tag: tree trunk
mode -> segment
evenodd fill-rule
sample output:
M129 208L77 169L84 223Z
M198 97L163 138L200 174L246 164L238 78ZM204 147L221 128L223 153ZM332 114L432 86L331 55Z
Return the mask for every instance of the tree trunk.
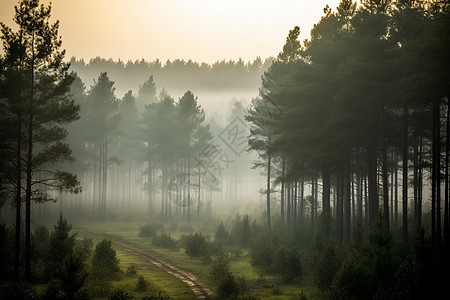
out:
M379 203L378 199L377 184L377 144L375 139L372 139L367 149L367 176L368 198L368 222L369 228L373 228L378 212Z
M448 247L450 242L449 213L449 157L450 139L449 141L450 133L450 123L449 125L450 118L449 116L450 112L450 94L447 98L447 103L446 126L446 131L445 162L445 172L444 177L445 175L444 198L444 240Z
M107 145L107 136L105 136L103 142L103 149L104 153L103 158L103 168L102 195L102 215L106 215L106 204L107 188L108 168L107 164L108 160Z
M103 173L104 169L103 168L104 159L103 158L104 154L103 149L103 138L100 138L99 145L99 152L98 171L98 197L98 204L99 214L101 217L103 213L102 208L102 191Z
M364 218L364 223L366 227L369 227L370 226L369 215L370 207L369 209L370 204L369 206L368 186L368 181L367 170L365 167L364 170L363 182L364 188L364 205L365 209Z
M188 152L187 165L187 171L188 175L187 182L187 189L188 197L187 202L188 200L187 215L187 219L189 223L190 221L190 216L191 200L190 196L191 197L190 193L191 189L190 176L191 171L190 162L191 157L190 156L190 135L188 132L187 141L187 148ZM189 123L189 118L188 121Z
M395 177L395 166L394 168L395 162L395 151L393 147L392 148L391 156L390 173L390 179L391 177L390 184L390 222L391 226L395 229L394 214L394 195L396 186L396 182L394 181Z
M355 220L356 218L356 212L355 197L356 199L355 192L354 174L354 173L351 169L349 174L350 178L351 190L351 220Z
M314 176L311 182L311 235L315 234L314 233L315 228L315 223L316 199L316 193L317 195L315 182L316 178L315 180Z
M169 168L168 169L166 177L165 187L166 191L165 196L165 218L166 220L170 220L171 216L171 203L169 200L169 193L168 189L169 175L170 177L173 173L173 165L172 160L167 168Z
M166 177L166 166L164 162L162 164L162 171L161 190L161 220L164 221L164 209L165 199Z
M128 203L127 207L129 211L131 207L131 201L133 197L132 190L132 181L133 183L132 176L133 178L132 170L132 166L131 159L129 159L128 167L129 179L128 185L129 187Z
M281 187L281 222L284 226L285 222L285 183L284 179L285 173L285 160L283 156L282 160L282 164Z
M201 192L201 176L200 171L201 173L200 163L198 166L198 193L197 210L197 220L201 219L200 218L200 210Z
M19 107L17 119L17 154L16 158L17 168L17 178L16 197L15 236L15 248L14 269L14 273L17 280L19 279L20 275L19 269L20 265L20 252L21 222L22 196L21 198L22 188L22 159L21 155L22 141L22 127L21 88L22 70L19 66L18 95L18 103ZM22 61L22 58L19 60Z
M419 153L418 162L419 166L418 175L418 197L417 206L418 204L417 210L418 208L417 217L417 225L421 227L422 215L422 209L423 189L423 162L422 164L423 158L423 138L421 134L420 138L419 147Z
M406 103L403 108L403 134L402 153L402 157L403 159L402 166L403 167L402 172L402 218L403 222L402 223L403 240L406 244L408 241L408 125L409 114L408 109L408 104Z
M329 168L325 168L323 172L322 172L323 194L323 228L325 236L329 236L330 234L330 186L331 188L330 179L330 173Z
M431 168L432 178L432 184L431 207L431 219L432 243L434 248L438 247L437 246L437 231L436 233L437 228L436 219L437 187L438 184L437 175L438 170L437 165L438 156L437 158L437 141L438 137L437 136L438 110L438 106L435 100L432 107L432 164Z
M362 164L360 160L358 160L358 164L357 181L356 186L357 184L357 207L356 220L358 226L362 225L363 204L363 175Z
M98 144L96 143L94 143L94 151L93 170L94 170L93 174L92 193L92 212L95 212L96 208L97 188L98 188L97 179L98 175L97 173L99 169L98 169L97 165L99 162L99 157L97 160L96 157L98 152L97 150Z
M344 239L343 238L343 232L344 228L343 223L343 203L344 181L343 177L344 169L344 168L341 164L340 171L337 175L336 190L336 228L337 240L341 243L343 243Z
M343 188L342 192L343 200L342 206L343 204L343 239L344 243L349 243L350 239L351 223L351 192L350 179L351 177L350 162L348 158L346 158L346 162L344 162L343 175L342 179L343 181Z
M271 205L270 201L271 201L270 197L271 179L271 154L272 153L268 152L267 175L267 197L266 201L267 213L267 222L269 230L271 227L271 214L270 209Z
M298 218L298 195L297 197L298 189L298 182L299 181L295 180L294 187L294 193L293 197L294 205L294 210L293 214L294 218L294 224L297 224Z
M441 127L440 120L440 101L437 101L436 106L437 104L436 113L436 229L437 247L439 247L441 243L442 238L441 217L441 164L440 166L441 160L441 134L440 127Z
M304 220L304 187L305 181L304 183L304 178L302 175L301 180L301 184L300 189L301 187L300 196L300 207L299 211L300 219L300 224L303 224Z
M30 276L31 268L30 270L31 256L31 192L32 184L31 186L32 178L32 166L33 138L32 134L33 130L32 122L33 122L32 112L30 112L30 115L28 127L28 147L27 151L26 174L26 200L25 207L25 277L28 282L30 280Z
M414 142L413 149L413 181L414 185L413 190L414 203L413 201L414 213L414 220L416 227L418 223L418 221L417 223L418 217L418 192L419 188L418 183L418 176L419 172L418 159L419 154L418 152L419 146L418 135L416 131L414 134L413 144Z
M384 106L381 109L381 150L382 170L382 174L383 196L383 217L385 225L385 229L389 232L389 187L388 182L387 159L386 147L385 134L385 111Z
M287 183L287 189L286 187L287 193L287 200L286 198L287 205L287 209L286 213L287 219L287 226L290 227L291 223L291 184L289 183Z
M394 181L395 185L394 190L394 211L395 209L394 218L394 227L397 228L398 228L398 168L398 157L396 156L394 163Z

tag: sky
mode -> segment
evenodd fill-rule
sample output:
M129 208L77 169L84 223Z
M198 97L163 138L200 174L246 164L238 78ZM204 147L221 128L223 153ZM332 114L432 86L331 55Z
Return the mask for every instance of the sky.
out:
M284 45L287 34L295 26L300 26L301 31L300 40L308 39L313 25L318 22L323 14L323 9L327 4L334 9L340 0L72 0L52 0L52 21L60 20L60 32L67 58L75 57L82 58L86 61L98 56L105 58L119 59L123 61L144 59L150 61L157 59L162 61L178 59L192 60L199 62L213 63L219 60L236 60L241 58L245 61L252 61L257 57L265 58L278 55ZM0 22L13 26L14 7L19 0L0 0ZM47 4L51 1L41 0L41 3Z

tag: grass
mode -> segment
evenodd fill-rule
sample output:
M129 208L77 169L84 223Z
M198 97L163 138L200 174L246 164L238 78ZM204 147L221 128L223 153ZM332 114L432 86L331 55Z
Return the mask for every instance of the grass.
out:
M137 221L114 220L108 221L87 221L73 225L73 232L78 231L81 237L88 236L93 233L102 233L112 235L124 242L129 241L142 250L151 251L154 256L184 270L192 272L204 283L208 283L209 266L200 258L192 258L186 255L183 248L172 250L154 246L151 242L151 237L139 237L140 228L147 222ZM291 299L302 292L310 299L327 299L319 289L314 286L312 279L305 278L299 282L289 283L283 283L277 276L269 274L262 276L260 272L250 264L250 257L248 252L244 251L240 257L231 259L230 266L232 272L237 276L246 278L247 283L251 290L251 294L260 299ZM177 279L140 258L125 251L116 249L117 254L120 261L120 267L124 272L131 263L136 267L138 273L151 283L152 289L165 291L167 295L175 299L184 298L193 298L193 294L189 287ZM199 231L213 236L214 227L205 227L200 224L167 224L163 226L154 222L156 235L162 232L170 233L172 237L178 238L183 234ZM124 276L121 280L113 283L113 288L121 287L133 292L136 298L141 299L146 293L135 292L138 276Z

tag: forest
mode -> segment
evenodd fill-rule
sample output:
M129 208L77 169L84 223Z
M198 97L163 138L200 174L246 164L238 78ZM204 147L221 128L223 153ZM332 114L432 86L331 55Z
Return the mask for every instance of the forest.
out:
M182 60L126 61L97 57L87 61L66 57L58 21L52 18L52 7L37 0L22 0L15 6L14 29L1 22L0 83L0 299L445 299L450 263L449 143L450 129L450 1L425 0L341 0L337 8L325 7L308 40L299 41L300 27L290 29L277 57L248 61L220 60L211 64Z

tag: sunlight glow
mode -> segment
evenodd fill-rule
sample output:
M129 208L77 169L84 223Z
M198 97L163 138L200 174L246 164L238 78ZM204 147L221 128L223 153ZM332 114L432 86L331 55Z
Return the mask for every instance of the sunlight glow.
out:
M169 0L165 1L147 0L98 0L94 1L84 0L71 1L61 0L52 0L53 20L60 20L60 33L63 38L63 46L67 51L67 57L75 56L87 60L96 56L126 60L146 59L151 60L158 58L162 61L178 58L210 63L220 60L236 59L252 60L259 56L263 59L272 56L276 56L282 48L288 31L297 25L301 27L301 40L308 38L313 24L318 22L327 3L333 8L337 7L338 0L279 1L275 0L249 0L245 1L233 0ZM13 6L19 1L13 0L2 0L0 6L0 20L10 25L14 12ZM41 0L42 4L51 2Z

